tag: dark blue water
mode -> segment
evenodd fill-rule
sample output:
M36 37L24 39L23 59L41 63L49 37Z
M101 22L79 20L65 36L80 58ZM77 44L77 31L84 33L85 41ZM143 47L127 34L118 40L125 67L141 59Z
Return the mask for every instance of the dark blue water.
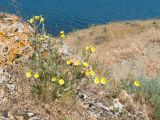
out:
M64 30L65 32L69 32L78 29L86 28L87 27L94 24L102 24L114 21L133 20L138 19L142 19L159 18L160 16L160 0L15 0L17 1L16 6L14 4L10 4L12 0L0 0L0 11L5 11L11 13L15 13L20 14L23 18L27 20L28 18L33 16L36 15L43 15L46 19L46 25L47 31L55 35L58 34L59 31Z

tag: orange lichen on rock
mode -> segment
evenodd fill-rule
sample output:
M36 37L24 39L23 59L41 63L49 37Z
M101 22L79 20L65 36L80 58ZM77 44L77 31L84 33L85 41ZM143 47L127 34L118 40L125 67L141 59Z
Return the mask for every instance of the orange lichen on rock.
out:
M4 13L0 14L0 29L1 27L0 34L0 66L6 65L8 64L12 64L14 60L19 58L19 56L23 57L27 57L27 58L31 56L33 52L33 50L29 41L29 40L32 36L32 33L29 25L20 18L15 15L3 14Z

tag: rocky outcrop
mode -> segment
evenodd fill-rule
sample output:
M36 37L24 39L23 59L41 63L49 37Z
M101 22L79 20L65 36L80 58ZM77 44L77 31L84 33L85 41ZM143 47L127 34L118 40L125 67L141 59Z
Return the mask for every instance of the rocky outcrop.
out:
M33 51L29 41L27 40L32 37L31 30L32 32L32 30L26 22L25 22L20 18L15 15L3 14L4 13L0 14L0 57L0 66L9 65L7 64L12 64L15 59L18 59L23 56L24 57L28 57L32 54L32 50Z

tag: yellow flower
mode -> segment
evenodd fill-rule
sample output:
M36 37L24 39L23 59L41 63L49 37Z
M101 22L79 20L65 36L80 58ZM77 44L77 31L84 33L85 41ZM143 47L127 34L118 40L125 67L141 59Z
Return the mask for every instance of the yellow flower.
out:
M91 75L95 75L95 73L92 69L90 72Z
M39 40L41 40L41 41L45 39L42 37L40 37Z
M53 76L51 80L54 82L55 82L57 78Z
M49 38L49 36L45 35L44 36L45 39Z
M31 24L34 23L34 18L31 18L29 21Z
M61 38L65 38L65 34L63 34L62 33Z
M39 20L40 16L35 16L33 17L37 20Z
M42 17L41 16L40 22L43 23L45 22L45 19Z
M91 72L87 71L84 73L88 76L91 74L89 73Z
M74 63L75 66L78 66L80 63L77 59Z
M134 81L134 85L137 87L141 86L140 85L140 81L139 80L135 80L137 81Z
M31 71L27 71L29 72L26 72L26 77L30 78L31 76Z
M60 79L59 82L60 85L62 85L66 82L62 79Z
M96 51L96 48L95 47L91 47L91 51L94 52Z
M64 31L61 31L60 33L60 37L63 38L65 38L65 34Z
M70 62L72 61L68 60L66 61L67 65L70 65L72 63Z
M87 62L83 62L83 66L86 67L88 66L88 63Z
M60 34L64 34L64 31L61 31Z
M34 78L37 78L35 79L39 78L39 74L37 73L35 73L34 76Z
M102 77L101 80L101 84L106 84L107 81L105 77Z
M86 47L87 52L90 48L90 46L86 46Z
M95 84L99 84L100 82L99 78L97 77L95 77L94 82Z

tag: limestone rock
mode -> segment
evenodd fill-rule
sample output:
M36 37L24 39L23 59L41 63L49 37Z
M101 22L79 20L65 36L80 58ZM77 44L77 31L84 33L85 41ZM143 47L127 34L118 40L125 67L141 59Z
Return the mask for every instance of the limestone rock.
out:
M124 104L126 108L130 111L135 112L136 108L136 107L133 101L133 98L129 95L128 94L125 90L122 90L119 96L119 98L120 102Z

